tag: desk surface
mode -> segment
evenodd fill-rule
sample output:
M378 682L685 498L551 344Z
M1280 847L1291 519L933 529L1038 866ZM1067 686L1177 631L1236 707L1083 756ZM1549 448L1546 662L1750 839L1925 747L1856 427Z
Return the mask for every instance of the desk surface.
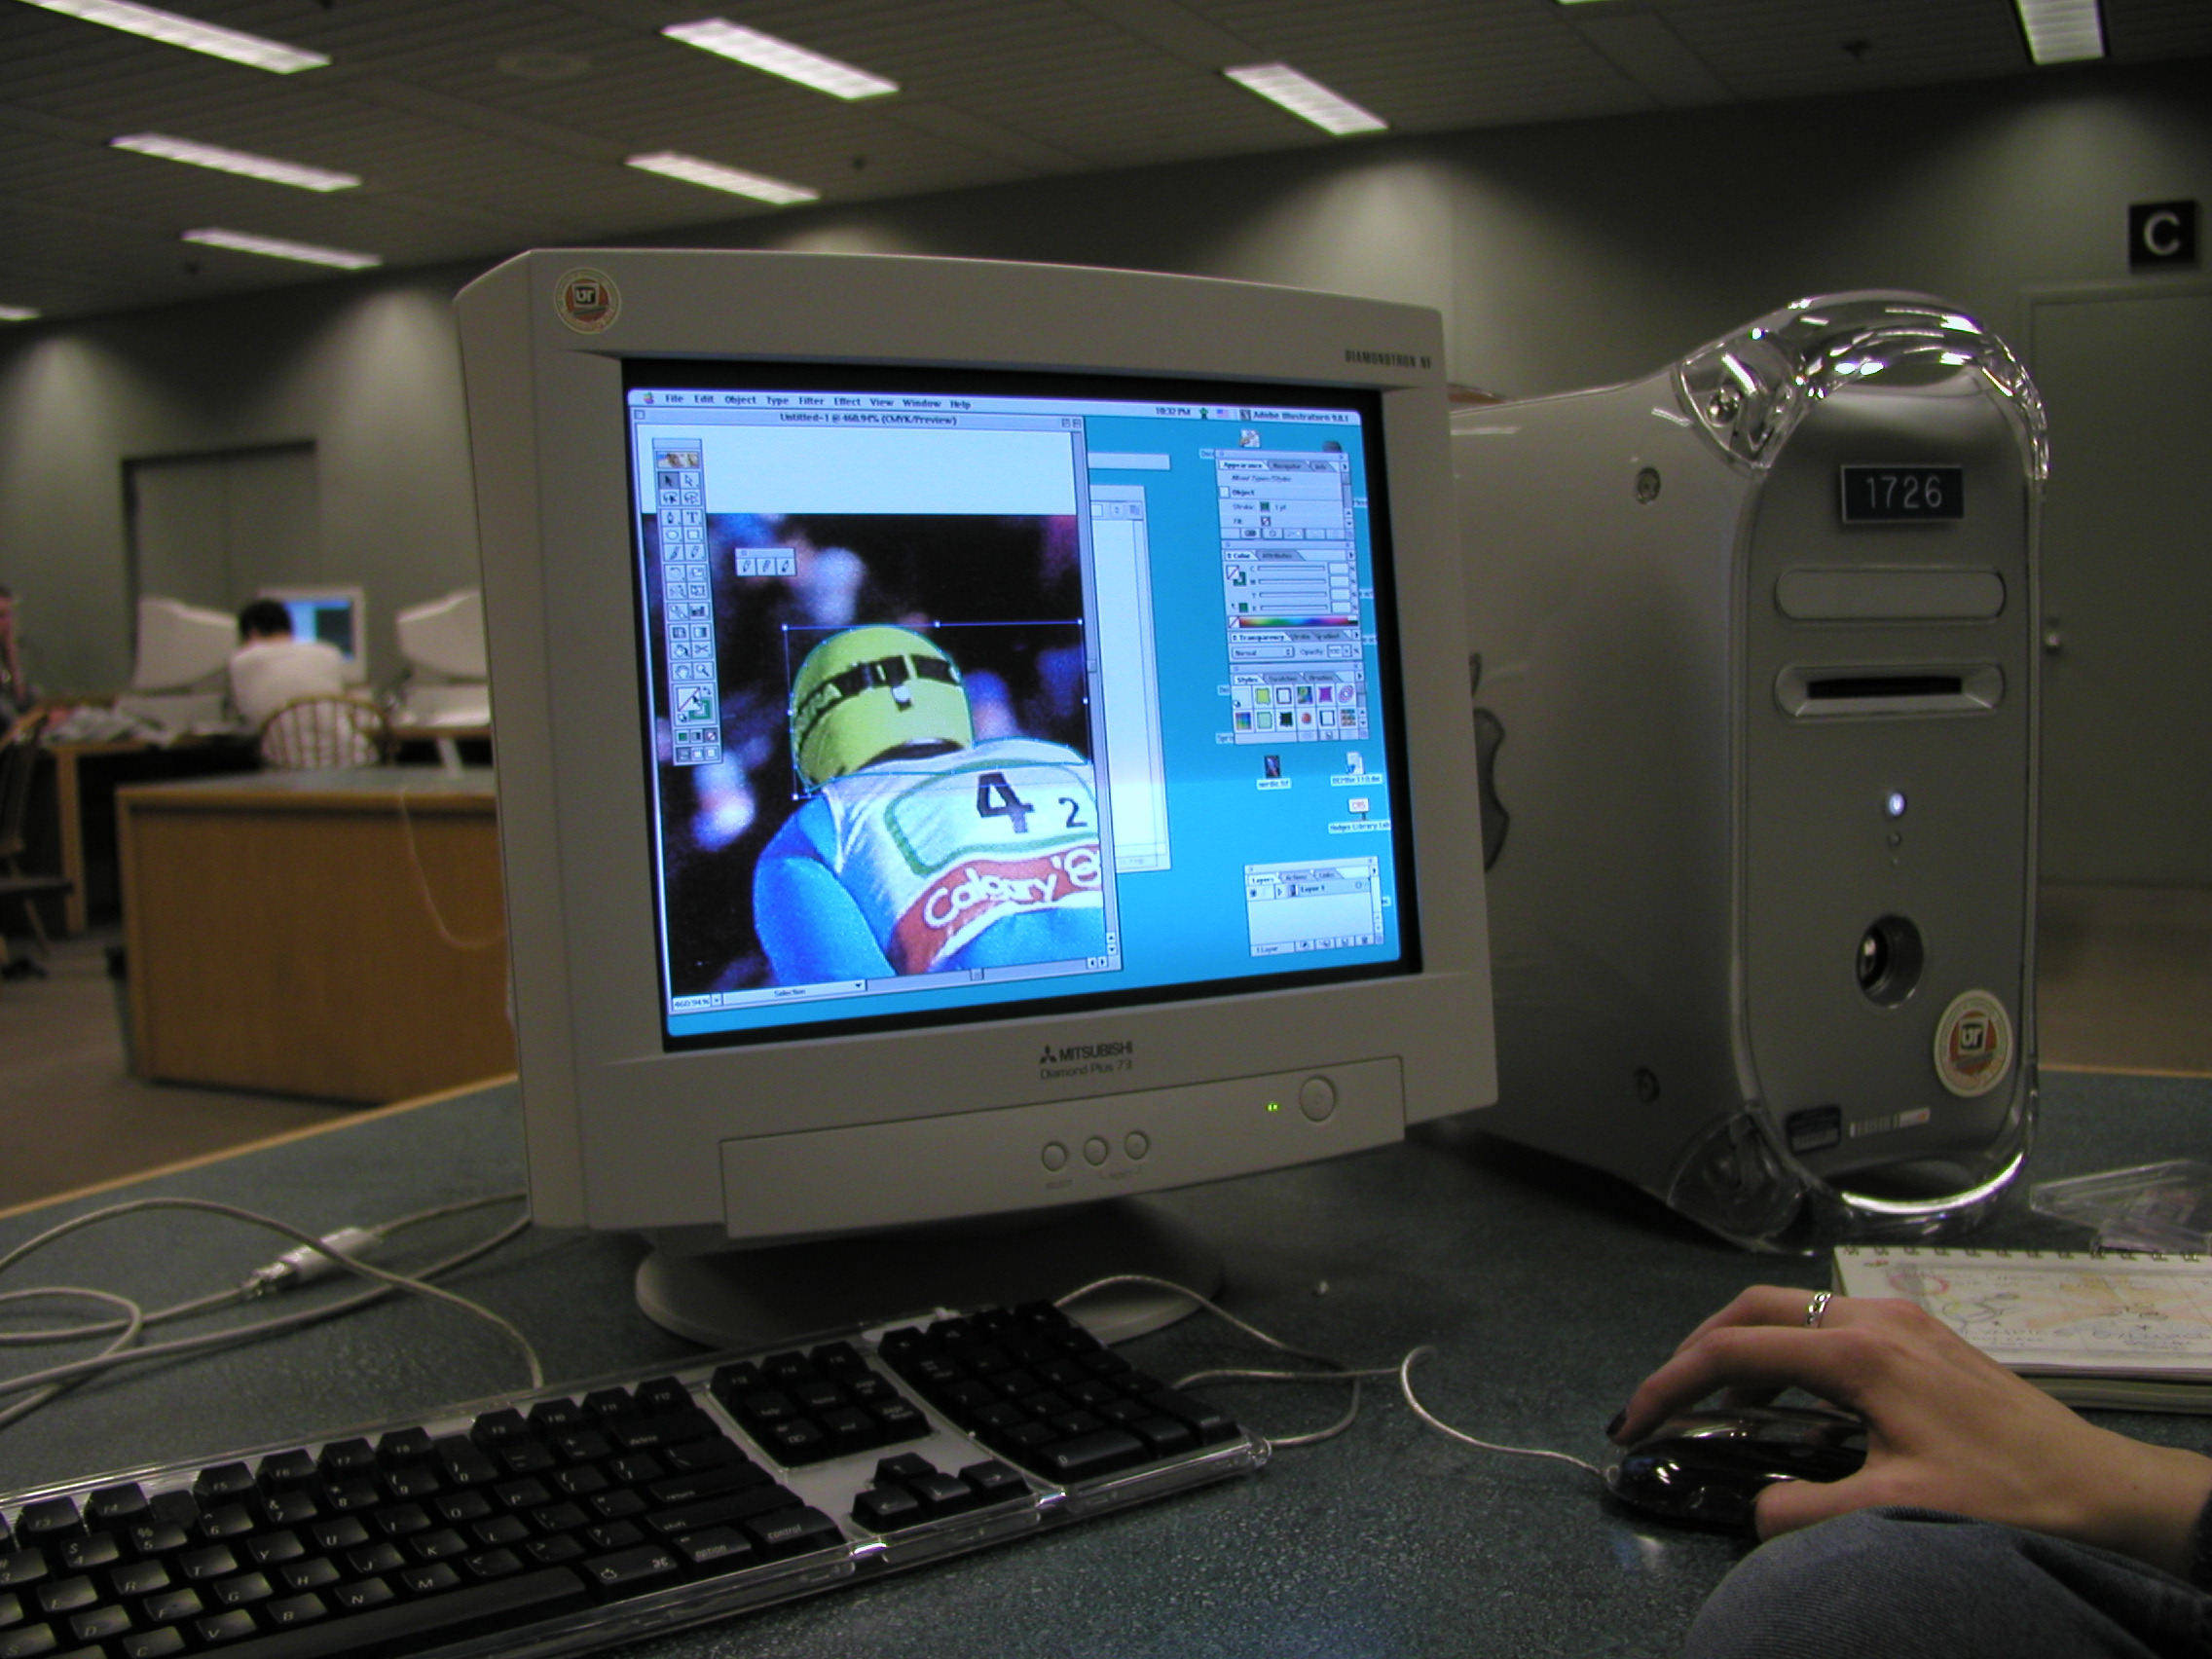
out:
M442 795L486 800L496 797L496 772L488 767L470 767L454 774L436 766L376 766L326 770L268 770L132 787L119 793L134 805L186 806L201 804L265 803L296 797L316 797L364 802L390 800L404 794L411 805Z
M1359 1422L1336 1442L1280 1452L1262 1475L1022 1543L663 1639L637 1652L785 1659L832 1651L885 1655L1159 1655L1337 1659L1425 1654L1673 1654L1691 1612L1739 1554L1730 1538L1651 1528L1609 1508L1578 1470L1465 1451L1421 1428L1395 1399L1374 1391ZM1322 1165L1216 1184L1161 1198L1222 1245L1230 1307L1287 1339L1359 1363L1389 1363L1418 1343L1440 1347L1416 1375L1429 1408L1474 1434L1601 1458L1600 1426L1693 1323L1748 1282L1824 1283L1825 1260L1749 1257L1707 1238L1617 1183L1481 1135L1478 1115L1420 1129L1409 1143ZM310 1434L520 1386L520 1362L488 1326L404 1298L293 1337L84 1387L0 1436L0 1489ZM155 1192L225 1198L323 1231L520 1182L516 1092L508 1085L370 1118L118 1191L0 1219L0 1248L96 1204ZM534 1235L449 1281L522 1324L557 1382L695 1353L635 1311L628 1282L642 1246L626 1237ZM2144 1161L2200 1149L2212 1124L2212 1081L2050 1075L2035 1179ZM16 1272L15 1281L94 1284L170 1300L235 1279L283 1247L212 1218L151 1214L70 1236ZM1208 1389L1265 1433L1315 1427L1337 1415L1337 1390ZM1235 1350L1214 1322L1197 1319L1130 1346L1147 1369L1167 1373ZM2080 1233L2027 1213L2024 1185L1976 1243L2064 1247ZM2151 1439L2212 1451L2212 1419L2100 1414L2100 1419Z

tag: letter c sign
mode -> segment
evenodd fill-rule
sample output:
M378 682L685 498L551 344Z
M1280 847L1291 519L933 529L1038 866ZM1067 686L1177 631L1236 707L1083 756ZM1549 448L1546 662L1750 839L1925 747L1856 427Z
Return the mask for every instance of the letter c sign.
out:
M2196 203L2193 200L2129 205L2129 270L2193 267L2197 263Z

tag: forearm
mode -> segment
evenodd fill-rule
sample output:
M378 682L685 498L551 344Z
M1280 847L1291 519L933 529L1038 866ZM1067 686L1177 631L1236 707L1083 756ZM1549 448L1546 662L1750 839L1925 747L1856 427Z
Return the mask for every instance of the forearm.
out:
M2210 1565L2198 1528L2212 1524L2206 1508L2212 1497L2212 1457L2174 1448L2153 1446L2113 1434L2110 1458L2101 1460L2092 1478L2084 1482L2077 1511L2046 1530L2145 1561L2182 1578L2199 1577Z

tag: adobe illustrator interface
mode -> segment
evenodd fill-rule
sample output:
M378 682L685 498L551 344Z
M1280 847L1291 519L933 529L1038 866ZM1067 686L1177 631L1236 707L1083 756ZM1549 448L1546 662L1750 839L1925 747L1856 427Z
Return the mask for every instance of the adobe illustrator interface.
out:
M1406 825L1391 812L1394 729L1376 594L1385 517L1367 477L1375 405L1359 393L1197 388L1005 378L823 384L703 384L696 365L630 364L628 396L651 738L666 1027L669 1038L722 1040L872 1017L942 1017L997 1004L1226 987L1240 979L1410 970L1417 965L1399 904Z

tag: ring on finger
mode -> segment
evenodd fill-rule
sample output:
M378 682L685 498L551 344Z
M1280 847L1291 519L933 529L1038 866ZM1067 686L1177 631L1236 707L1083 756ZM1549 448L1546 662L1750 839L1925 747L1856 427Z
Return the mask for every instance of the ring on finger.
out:
M1832 1298L1832 1292L1825 1290L1814 1292L1809 1301L1805 1311L1804 1324L1809 1328L1819 1328L1822 1324L1826 1309Z

